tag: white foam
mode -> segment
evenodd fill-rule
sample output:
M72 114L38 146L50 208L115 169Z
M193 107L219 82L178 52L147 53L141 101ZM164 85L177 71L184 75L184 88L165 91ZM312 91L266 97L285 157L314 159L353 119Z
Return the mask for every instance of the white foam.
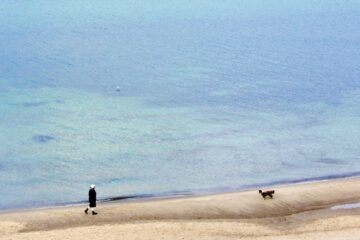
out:
M332 210L343 209L347 209L360 208L360 202L358 203L349 204L337 205L331 208Z

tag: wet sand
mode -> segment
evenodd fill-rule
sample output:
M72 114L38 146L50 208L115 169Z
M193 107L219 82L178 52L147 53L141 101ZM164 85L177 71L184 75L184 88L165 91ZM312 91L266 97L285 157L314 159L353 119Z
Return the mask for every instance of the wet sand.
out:
M0 239L127 239L270 239L357 239L360 234L360 208L330 208L337 205L360 202L360 178L345 179L272 187L276 192L273 199L263 200L257 190L204 196L131 202L119 202L100 204L98 208L99 215L94 216L84 213L85 206L80 206L20 211L0 214Z

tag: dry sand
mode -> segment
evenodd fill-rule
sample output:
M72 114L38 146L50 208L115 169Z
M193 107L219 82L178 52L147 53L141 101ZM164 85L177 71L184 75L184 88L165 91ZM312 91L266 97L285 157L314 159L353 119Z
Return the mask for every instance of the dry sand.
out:
M271 240L279 239L360 239L360 208L331 210L330 207L340 204L360 202L360 178L347 179L274 187L276 191L274 199L263 200L256 190L234 193L219 194L215 195L172 199L150 200L146 201L100 204L98 216L87 215L83 212L84 206L22 211L0 214L0 239L62 239L99 239L103 240L122 239L263 239Z

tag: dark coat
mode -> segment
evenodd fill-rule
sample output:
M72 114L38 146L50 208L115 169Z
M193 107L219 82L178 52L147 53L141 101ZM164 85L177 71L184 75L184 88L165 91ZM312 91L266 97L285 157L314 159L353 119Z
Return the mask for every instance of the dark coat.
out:
M96 207L96 193L95 189L90 189L89 192L89 206L92 207Z

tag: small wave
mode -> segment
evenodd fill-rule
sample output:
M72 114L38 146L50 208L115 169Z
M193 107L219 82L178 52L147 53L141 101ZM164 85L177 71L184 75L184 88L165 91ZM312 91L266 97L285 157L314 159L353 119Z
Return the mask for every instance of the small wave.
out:
M331 165L332 164L336 165L338 164L342 164L343 162L342 160L333 158L321 158L316 161L317 162Z
M306 182L310 182L326 180L339 179L344 178L348 178L353 177L360 176L360 171L356 171L352 172L337 174L333 174L316 177L303 178L297 179L291 180L293 179L287 179L283 180L273 181L261 184L255 184L243 186L243 187L248 188L252 188L262 186L270 186L277 185L290 184L294 184Z
M172 192L168 192L149 194L128 195L111 197L100 199L100 202L121 201L124 200L130 200L147 199L162 198L169 197L173 197L188 196L195 195L191 192L185 191L174 191Z
M153 195L129 195L127 196L123 196L111 197L99 200L102 202L119 201L129 199L135 199L151 197Z

